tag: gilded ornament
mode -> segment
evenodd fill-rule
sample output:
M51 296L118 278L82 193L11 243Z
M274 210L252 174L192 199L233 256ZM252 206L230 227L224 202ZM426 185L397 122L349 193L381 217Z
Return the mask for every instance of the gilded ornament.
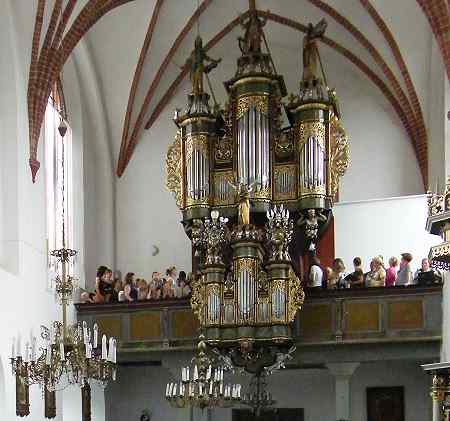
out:
M214 158L217 164L221 164L228 163L232 161L233 156L232 139L228 137L224 137L222 138L218 138L215 144Z
M196 315L201 325L205 324L204 323L204 303L205 305L204 298L204 287L203 276L205 275L199 275L192 283L192 293L190 302L193 313Z
M301 122L297 127L298 134L297 137L299 149L300 151L310 137L314 137L318 142L321 148L325 151L325 127L324 123L315 121L307 122Z
M289 290L288 313L288 321L293 322L295 318L297 311L300 310L305 298L305 294L301 286L300 281L295 274L292 269L290 269L289 276Z
M237 103L236 118L237 120L241 118L248 111L250 107L254 107L258 112L267 115L268 113L268 97L264 95L250 95L248 96L243 96L239 97Z
M280 135L276 138L275 143L275 154L278 159L284 159L288 158L293 154L294 148L291 136L293 135L290 131L285 131L280 133Z
M166 156L166 187L174 196L178 207L182 208L183 205L182 200L182 164L181 141L181 131L178 129L175 139L174 143L170 146Z
M338 190L340 178L344 175L349 165L350 160L349 155L349 147L348 138L345 131L337 117L333 115L331 118L330 123L331 150L330 157L331 187L330 185L331 194L334 198Z

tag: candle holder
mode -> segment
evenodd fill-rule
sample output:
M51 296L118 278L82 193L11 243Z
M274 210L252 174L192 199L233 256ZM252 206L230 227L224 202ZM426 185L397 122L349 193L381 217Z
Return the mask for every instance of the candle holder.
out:
M206 354L206 344L203 336L200 336L197 355L192 359L191 366L183 367L182 372L181 381L177 382L169 382L166 387L166 399L172 406L177 408L196 407L201 409L215 407L219 407L223 408L235 406L241 399L241 384L226 384L224 381L224 367L219 366L215 366L214 361Z

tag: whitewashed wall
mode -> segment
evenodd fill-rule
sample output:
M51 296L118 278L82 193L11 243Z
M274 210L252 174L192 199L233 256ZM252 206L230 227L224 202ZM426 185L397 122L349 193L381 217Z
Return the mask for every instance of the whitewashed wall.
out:
M0 279L5 293L0 312L0 329L2 337L0 344L0 411L2 420L9 421L16 420L15 409L15 382L10 370L11 341L21 332L23 345L31 330L38 336L41 323L45 325L61 317L48 283L46 235L47 231L44 148L43 141L39 146L38 158L41 164L36 183L32 183L27 159L29 150L27 104L26 99L28 72L35 9L30 2L9 0L4 2L3 12L0 16L0 53L3 58L0 73L0 165ZM83 119L81 115L82 104L80 96L80 89L76 70L71 61L65 66L64 77L67 87L65 92L69 113L70 124L72 128L74 219L74 232L73 247L79 250L76 273L80 285L84 286L84 240L83 141ZM63 420L79 419L79 412L71 411L79 401L79 390L58 394L58 412L57 421ZM44 412L42 397L39 387L31 387L31 414L28 419L32 421L42 420ZM94 406L96 410L94 417L104 415L103 394L97 394ZM74 315L71 311L70 316L73 321ZM70 411L74 418L69 417Z
M425 225L427 217L427 204L425 195L414 196L355 202L343 202L336 205L333 210L335 217L335 255L343 259L348 269L352 270L352 261L355 256L361 256L365 269L368 270L370 261L374 256L382 255L387 266L390 256L397 256L399 260L402 252L411 252L414 259L412 263L413 269L419 267L421 259L428 256L430 247L441 242L440 237L428 234L425 229Z
M165 384L174 379L172 373L164 367L121 367L119 381L106 390L107 421L121 421L125 419L138 419L143 409L149 409L152 413L152 419L159 420L165 418L177 421L189 421L189 410L183 409L179 410L171 408L164 400ZM388 362L364 363L357 368L350 382L351 410L351 419L357 421L367 421L366 398L366 387L405 386L405 419L413 421L423 421L429 418L428 377L421 369L418 362ZM327 369L306 369L304 370L282 370L269 378L269 388L277 402L276 407L293 408L304 408L306 421L326 421L335 419L335 379ZM231 410L227 409L212 410L211 419L215 421L231 421ZM195 413L193 420L202 419L201 413Z

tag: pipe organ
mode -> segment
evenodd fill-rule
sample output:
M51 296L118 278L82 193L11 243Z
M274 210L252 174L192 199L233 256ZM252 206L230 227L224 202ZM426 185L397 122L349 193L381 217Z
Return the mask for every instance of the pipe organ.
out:
M266 21L256 9L251 9L249 15L242 21L246 34L239 38L240 55L235 75L224 84L229 99L222 110L218 104L210 105L210 95L203 91L203 78L220 62L207 56L198 38L188 62L193 86L186 110L176 112L174 121L178 128L177 135L167 154L167 184L183 214L183 225L192 242L197 262L193 288L192 307L199 319L206 343L217 348L225 359L255 374L278 367L290 351L292 340L291 324L304 299L304 294L294 270L292 250L314 250L323 225L330 216L340 179L347 168L349 160L348 141L340 122L340 113L335 91L326 87L325 74L317 75L319 56L317 44L325 29L324 22L308 27L303 49L304 67L299 91L284 102L287 92L283 77L277 73L263 31ZM293 247L298 238L306 239L305 245Z

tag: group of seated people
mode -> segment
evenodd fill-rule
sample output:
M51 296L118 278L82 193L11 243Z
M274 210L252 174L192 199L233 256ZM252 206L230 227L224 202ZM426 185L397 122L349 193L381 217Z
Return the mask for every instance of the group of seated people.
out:
M190 286L191 276L187 276L184 271L180 271L177 277L177 271L175 265L167 268L165 277L161 277L160 273L156 271L152 272L152 279L148 282L144 279L136 277L134 273L128 272L123 280L118 277L113 279L113 271L105 266L100 266L97 270L95 286L95 293L83 292L81 295L81 302L88 303L129 302L149 300L158 300L184 298L191 295L191 288Z
M354 270L349 274L346 270L343 260L339 258L334 259L332 267L322 267L318 256L311 256L309 270L306 277L306 286L310 288L342 289L351 288L385 287L419 285L430 285L443 282L441 273L430 267L430 261L426 258L422 259L420 267L414 274L410 265L414 257L409 253L401 253L400 264L398 258L394 256L389 259L387 267L385 264L382 256L375 256L370 263L370 271L364 272L362 265L362 259L358 257L353 258L353 266Z

